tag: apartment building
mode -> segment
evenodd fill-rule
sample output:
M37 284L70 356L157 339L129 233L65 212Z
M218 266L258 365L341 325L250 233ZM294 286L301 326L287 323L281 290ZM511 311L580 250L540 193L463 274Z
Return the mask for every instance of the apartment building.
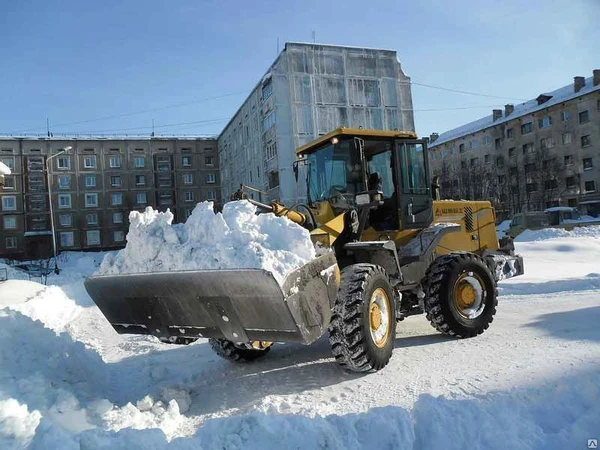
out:
M296 148L338 127L348 127L414 131L414 124L410 80L403 72L395 51L303 43L286 43L284 48L218 137L223 198L227 198L243 184L252 186L266 193L262 199L278 199L289 204L306 197L305 183L296 183L292 169Z
M555 206L577 206L582 213L596 216L600 213L600 70L594 70L591 77L574 76L574 82L551 92L542 93L534 99L518 105L507 104L503 110L495 108L491 115L438 135L434 133L430 137L430 167L433 174L440 177L442 195L446 198L490 199L496 207L499 218L506 218L517 212L541 210Z
M58 251L75 250L110 249L124 247L128 226L128 215L131 210L143 211L148 205L163 211L168 208L173 212L176 222L185 221L197 202L208 200L215 202L216 209L221 207L221 194L217 143L215 139L203 138L142 138L22 138L0 137L0 160L11 169L12 174L5 177L5 187L0 192L0 257L23 258L36 258L51 254L52 238L46 165L48 157L70 147L69 151L50 160L52 203Z

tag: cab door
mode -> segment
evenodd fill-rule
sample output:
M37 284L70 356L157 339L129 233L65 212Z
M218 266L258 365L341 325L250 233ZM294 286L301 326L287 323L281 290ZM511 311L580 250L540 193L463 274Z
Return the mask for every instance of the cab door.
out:
M397 140L395 144L396 148L396 172L400 176L396 187L399 200L399 213L403 229L416 229L424 228L430 225L433 219L432 199L431 188L429 180L429 173L426 140Z

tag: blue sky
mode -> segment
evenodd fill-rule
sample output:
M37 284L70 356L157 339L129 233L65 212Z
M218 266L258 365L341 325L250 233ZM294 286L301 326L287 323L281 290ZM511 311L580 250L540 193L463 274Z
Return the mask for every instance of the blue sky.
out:
M596 24L600 13L600 0L481 0L293 1L232 1L192 0L163 1L1 0L0 5L0 132L45 133L46 116L54 133L98 132L148 134L154 118L157 133L194 134L217 134L276 57L278 38L281 47L285 41L311 41L313 30L319 43L395 49L404 70L415 82L511 98L505 100L459 94L413 85L416 129L420 135L445 131L491 113L492 107L529 98L572 82L573 75L591 76L592 69L600 68L600 27ZM471 108L448 111L421 111L426 109ZM92 120L121 114L127 115L106 120ZM128 114L151 109L143 114Z

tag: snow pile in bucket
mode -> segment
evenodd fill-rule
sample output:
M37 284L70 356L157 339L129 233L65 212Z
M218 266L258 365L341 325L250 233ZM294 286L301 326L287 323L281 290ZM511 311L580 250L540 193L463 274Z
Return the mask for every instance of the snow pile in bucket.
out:
M315 257L315 251L308 231L284 217L277 217L272 214L256 214L256 207L246 200L226 203L222 213L214 213L212 202L199 203L184 224L172 224L173 214L169 211L162 213L148 207L143 213L131 212L126 248L115 254L107 254L97 274L109 274L208 269L261 268L272 272L278 282L282 282L286 275Z

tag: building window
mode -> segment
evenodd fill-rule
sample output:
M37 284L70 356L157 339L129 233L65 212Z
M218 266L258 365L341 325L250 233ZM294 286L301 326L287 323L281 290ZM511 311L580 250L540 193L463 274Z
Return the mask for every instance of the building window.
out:
M69 169L70 167L70 158L67 156L59 156L57 159L57 165L58 169Z
M61 232L60 235L60 246L63 247L73 247L74 245L74 233L72 232Z
M579 113L579 123L585 123L589 122L589 113L587 110Z
M461 169L465 169L467 168L467 164L465 160L462 160L461 163Z
M147 195L145 192L141 192L136 194L136 203L139 204L146 204L147 202Z
M69 189L70 185L70 176L68 175L62 175L58 177L58 185L59 189Z
M566 186L569 188L575 187L576 183L575 177L574 176L570 176L566 178Z
M572 199L568 199L568 206L571 207L577 207L577 200L574 198L570 198Z
M192 215L193 209L194 208L188 208L186 209L185 210L185 219L187 219Z
M509 174L513 176L517 176L518 174L518 168L516 167L510 167L509 172Z
M216 195L214 190L209 190L207 193L207 199L210 200L214 200L216 199Z
M496 166L500 168L503 167L504 167L504 157L502 156L498 156L496 159Z
M572 139L571 138L571 133L563 133L562 136L562 143L565 145L570 144Z
M509 148L508 153L509 157L511 157L511 158L516 156L516 151L515 147L511 147L513 148Z
M272 95L273 89L272 81L270 79L262 88L262 98L264 102L267 99Z
M540 140L540 147L543 149L548 149L553 148L555 143L553 138L544 138Z
M527 183L526 186L526 191L527 193L536 192L537 190L537 183Z
M209 166L213 166L214 165L213 160L213 156L205 156L205 165Z
M491 156L492 155L488 154L486 156L485 154L484 160L485 164L491 164Z
M193 184L193 174L187 173L183 175L183 183L187 185L189 185Z
M561 113L561 117L562 121L567 121L569 118L569 112L567 111L562 111Z
M573 155L565 155L564 158L564 164L567 165L572 165L574 163L574 159Z
M469 142L470 149L476 149L478 145L478 143L476 139L474 139Z
M552 180L546 180L544 184L546 190L549 190L558 188L558 180L554 179L550 179Z
M85 180L85 184L87 188L91 188L96 186L96 176L94 175L86 175Z
M100 243L100 231L98 230L88 230L86 233L86 237L87 245L99 245Z
M194 200L194 193L192 192L185 192L185 202L193 202Z
M183 156L182 159L182 166L187 167L191 167L192 165L192 157L190 156Z
M114 224L118 224L123 223L123 213L121 212L114 212L112 216L113 225Z
M521 134L526 134L532 132L532 122L527 122L529 123L522 124L521 127Z
M505 175L500 175L497 177L498 183L499 185L503 185L506 181L506 179Z
M2 157L1 159L0 157L0 162L4 163L9 169L14 170L14 157Z
M71 195L69 194L59 194L58 197L58 204L59 208L62 208L67 209L71 208Z
M70 214L60 214L59 217L59 221L60 225L64 227L68 227L72 226L72 215Z
M278 171L270 171L269 174L269 188L271 189L275 188L279 186L279 175Z
M582 147L586 147L591 146L591 140L590 135L586 135L581 137L581 145Z
M113 236L114 242L118 243L119 242L124 242L125 238L125 236L124 231L120 230L116 230L115 232L114 230Z
M583 168L584 170L588 170L593 168L593 163L592 158L583 158Z
M530 164L526 164L524 168L525 169L525 173L530 173L535 172L536 168L536 167L535 163L528 163Z
M591 180L593 181L586 181L584 185L585 189L585 192L593 192L596 190L595 185L595 181Z
M5 175L4 181L4 185L3 189L6 190L14 190L15 188L15 179L13 176Z
M8 249L16 249L17 247L17 238L15 237L7 237L5 240L5 248Z
M265 132L275 125L276 121L275 111L272 111L264 118L263 123L263 132Z
M87 225L98 225L98 217L97 213L90 213L86 215L86 221Z
M16 196L5 196L3 197L2 198L2 210L5 211L12 211L16 210Z
M145 175L136 175L135 178L135 182L137 186L141 186L146 184L145 177Z
M120 187L121 185L121 177L119 176L111 176L111 186L114 187Z
M123 201L123 194L121 193L112 193L111 196L111 205L115 206L118 205L122 205Z
M495 149L500 150L502 146L502 139L500 138L496 138L495 141Z
M210 173L206 175L206 183L208 184L212 184L216 183L216 177L214 173Z
M490 142L490 137L486 135L486 136L483 137L483 145L488 145Z
M269 141L266 146L266 159L268 160L275 157L277 154L277 147L276 142L270 141Z
M465 149L465 147L464 143L460 144L459 145L459 153L464 153Z
M507 129L506 130L506 137L510 139L514 138L514 130L513 128L509 128Z
M120 168L121 166L121 157L119 156L110 156L109 161L109 167L112 168Z
M551 118L550 116L548 116L538 119L538 125L540 129L546 128L550 127L552 123Z
M522 148L524 156L526 154L531 154L535 151L533 143L526 143L528 144L524 144Z
M85 194L85 207L97 207L98 205L98 194L96 193L87 193L89 194Z
M96 156L94 155L84 156L84 168L95 168L96 166Z
M11 229L15 229L17 228L16 223L16 217L14 216L4 216L3 221L3 228L6 230Z
M135 168L144 168L145 166L145 157L143 156L136 156L134 159L134 164Z

